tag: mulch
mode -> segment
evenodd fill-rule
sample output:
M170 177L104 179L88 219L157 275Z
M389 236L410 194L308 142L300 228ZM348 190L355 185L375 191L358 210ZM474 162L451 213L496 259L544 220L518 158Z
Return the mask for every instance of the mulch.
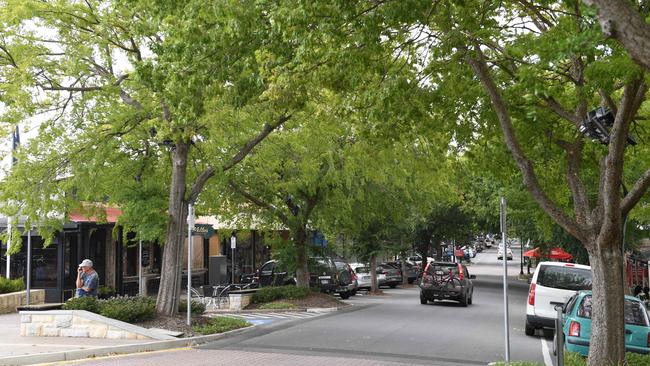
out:
M186 314L180 314L172 317L166 316L157 316L153 319L133 324L145 328L157 328L174 331L183 332L184 334L180 337L192 337L198 335L193 332L192 327L186 324ZM199 325L204 324L210 319L202 316L194 316L191 320L193 325Z
M301 299L295 299L291 300L285 299L272 302L275 303L288 303L293 305L299 308L328 308L335 307L348 306L331 295L322 293L312 293L305 298ZM250 310L259 309L262 304L251 304L246 307L246 310Z

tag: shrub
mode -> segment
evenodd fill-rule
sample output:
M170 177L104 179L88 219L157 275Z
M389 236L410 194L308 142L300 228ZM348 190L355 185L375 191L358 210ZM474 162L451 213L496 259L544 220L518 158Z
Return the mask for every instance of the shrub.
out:
M2 277L0 277L0 294L2 294L23 291L25 288L25 284L23 278L13 279L13 280Z
M200 315L204 313L206 308L206 305L200 302L193 300L191 302L191 313L194 315ZM187 300L183 299L179 301L179 312L184 313L188 312L187 311Z
M115 288L107 286L103 286L98 289L98 298L103 299L107 299L112 297L116 295L116 291Z
M132 323L144 321L154 318L155 314L155 299L151 297L115 297L104 300L99 300L95 297L89 296L77 297L69 299L62 307L66 310L84 310L99 314L103 316L122 321Z
M68 300L66 302L63 306L63 310L84 310L89 311L95 313L100 313L100 302L95 297L89 296L83 297L75 297Z
M307 297L311 292L309 288L294 286L288 285L290 286L272 287L266 287L262 288L255 292L252 298L252 303L264 303L284 299L301 299Z
M105 300L100 300L100 309L99 314L107 317L126 322L133 323L144 321L154 318L155 314L155 299L151 297L143 297L137 296L135 297L115 297Z
M210 319L207 323L201 325L197 325L193 326L193 331L198 334L204 334L202 335L221 333L233 330L250 326L251 324L242 319L237 318L223 317L218 317Z

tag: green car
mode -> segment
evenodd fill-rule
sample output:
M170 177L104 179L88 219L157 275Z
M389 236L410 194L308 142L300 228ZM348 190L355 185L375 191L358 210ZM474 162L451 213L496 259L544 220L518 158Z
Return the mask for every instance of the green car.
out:
M592 291L579 291L566 302L563 309L563 331L565 348L569 351L578 353L584 356L588 356L591 333L592 295ZM625 326L625 343L627 352L646 354L650 353L650 323L646 309L642 301L635 297L629 296L625 296L624 310Z

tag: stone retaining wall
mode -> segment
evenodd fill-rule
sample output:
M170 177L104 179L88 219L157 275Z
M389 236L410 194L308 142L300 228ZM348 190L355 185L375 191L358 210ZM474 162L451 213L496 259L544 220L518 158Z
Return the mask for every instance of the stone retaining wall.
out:
M67 337L145 340L151 339L158 340L176 339L173 337L127 323L82 310L53 310L51 311L21 311L21 336Z
M0 314L12 313L18 311L15 309L19 306L26 305L26 300L27 290L23 291L4 294L0 294ZM43 304L45 299L45 289L35 289L30 291L30 304Z
M229 293L229 310L234 311L240 311L245 308L251 303L253 294L251 293L235 293L237 294Z

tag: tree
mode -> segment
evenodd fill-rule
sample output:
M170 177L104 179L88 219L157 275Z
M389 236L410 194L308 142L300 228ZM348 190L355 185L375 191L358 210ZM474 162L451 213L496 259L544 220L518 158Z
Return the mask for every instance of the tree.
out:
M590 14L578 4L555 4L551 7L521 1L506 4L453 2L425 22L431 29L431 43L427 43L431 56L428 65L430 72L447 78L447 82L439 80L432 87L447 95L452 105L455 97L463 100L455 103L458 109L463 109L461 124L482 124L495 119L503 135L503 140L519 171L525 187L544 212L566 231L579 240L588 251L593 273L594 300L602 310L594 314L589 361L589 365L606 365L622 362L624 357L624 339L621 239L622 218L639 202L650 184L650 170L646 166L626 172L625 176L634 176L630 191L621 197L624 162L636 160L634 155L626 151L629 131L646 99L646 78L615 45L606 42L590 22ZM586 139L577 132L588 111L599 103L610 109L615 118L604 147ZM565 175L563 184L559 179L563 170Z
M196 202L207 181L237 165L267 136L290 118L293 99L272 81L278 62L257 63L257 52L263 51L265 45L279 53L281 42L266 42L263 36L271 25L254 4L222 2L217 13L210 4L199 1L163 5L155 1L126 2L116 1L108 3L96 1L72 2L8 1L1 14L0 101L4 107L3 120L15 125L31 118L38 118L40 134L25 149L18 166L3 184L2 197L16 204L4 207L5 213L27 215L43 234L50 234L61 226L60 214L67 215L73 207L89 208L82 202L105 202L122 207L127 214L122 220L126 228L137 228L140 238L164 240L164 256L156 311L169 315L177 311L181 284L181 255L188 205ZM156 221L166 222L166 229L160 230ZM166 192L167 202L160 200L161 192ZM94 204L89 211L102 211Z

